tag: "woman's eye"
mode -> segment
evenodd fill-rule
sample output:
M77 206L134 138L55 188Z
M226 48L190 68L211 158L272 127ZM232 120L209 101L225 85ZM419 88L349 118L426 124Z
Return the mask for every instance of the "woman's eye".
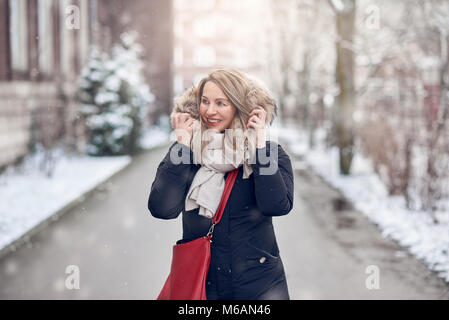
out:
M208 102L205 98L204 100L203 98L202 103L207 104Z
M217 104L220 106L225 106L227 105L222 102L220 100Z

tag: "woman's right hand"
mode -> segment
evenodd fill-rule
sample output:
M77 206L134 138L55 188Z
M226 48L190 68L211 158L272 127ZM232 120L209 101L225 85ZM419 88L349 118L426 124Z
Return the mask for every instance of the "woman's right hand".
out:
M193 135L193 124L195 120L189 113L176 113L173 117L173 122L172 120L173 127L176 133L178 142L190 147L190 143Z

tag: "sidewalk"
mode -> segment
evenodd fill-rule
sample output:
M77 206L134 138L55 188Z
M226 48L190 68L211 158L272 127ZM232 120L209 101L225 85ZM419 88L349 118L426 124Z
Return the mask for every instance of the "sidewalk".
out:
M106 181L128 166L132 160L130 156L100 157L66 155L61 148L52 150L55 159L53 175L48 177L38 169L44 157L43 151L41 150L27 157L20 168L10 168L0 175L0 199L2 199L2 207L0 211L0 258L9 252L14 251L24 245L30 246L30 237L43 230L51 223L57 220L68 211L81 203L95 191L103 188ZM169 138L156 128L150 128L143 137L141 141L141 147L146 150L150 150Z

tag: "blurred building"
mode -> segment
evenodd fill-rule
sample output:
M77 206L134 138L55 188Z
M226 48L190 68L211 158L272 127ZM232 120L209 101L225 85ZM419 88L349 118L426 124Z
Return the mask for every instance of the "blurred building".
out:
M74 95L76 88L75 79L87 57L89 44L92 37L90 33L91 25L95 22L96 12L95 1L81 0L77 1L27 0L0 0L0 166L8 164L25 155L35 143L42 143L45 147L50 146L61 137L66 137L74 146L82 134L82 126L76 121ZM77 7L68 7L73 4Z
M99 0L98 9L99 37L98 41L102 44L105 49L109 48L120 36L121 32L127 30L134 30L138 32L138 37L137 41L144 47L145 54L143 58L145 64L144 75L155 98L154 107L150 115L150 122L156 121L161 114L168 114L171 108L173 98L172 79L173 27L173 11L172 0Z
M77 104L75 97L77 86L76 80L87 58L90 44L97 43L107 50L125 28L136 29L141 35L142 43L147 51L145 75L156 98L156 105L165 113L171 105L172 95L171 65L172 57L172 24L171 15L172 5L170 0L135 1L103 0L0 0L0 168L23 157L38 143L47 148L61 141L75 150L84 150L84 125L77 114Z
M266 53L266 33L260 20L261 11L266 10L266 1L244 0L240 1L218 0L174 0L174 47L173 58L174 72L173 85L175 95L179 95L184 90L196 84L214 68L231 67L239 69L264 80L265 73L264 64Z

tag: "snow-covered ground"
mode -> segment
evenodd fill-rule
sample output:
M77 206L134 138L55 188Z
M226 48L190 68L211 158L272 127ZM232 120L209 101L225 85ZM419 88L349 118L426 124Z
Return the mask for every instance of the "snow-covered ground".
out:
M170 137L168 133L164 130L161 129L157 126L152 126L145 131L140 141L140 146L144 149L152 149L152 148L157 146L168 142Z
M43 152L39 151L25 159L23 165L18 168L10 167L0 175L0 250L4 248L53 215L65 206L93 188L129 164L132 160L130 156L100 157L83 156L66 154L60 149L54 149L53 154L55 159L54 170L51 177L47 177L42 171L38 170L44 156ZM168 134L156 127L152 127L146 131L140 143L143 149L149 149L168 142Z
M443 213L439 224L435 224L428 213L408 210L405 205L404 197L394 196L389 196L386 188L372 168L370 161L359 154L355 155L353 162L352 172L350 176L339 175L338 154L338 148L326 149L319 142L314 150L308 148L306 135L293 127L288 126L276 131L280 140L288 144L288 148L293 154L302 156L306 166L310 167L331 185L341 191L345 197L352 201L356 209L360 211L379 227L383 236L391 238L409 250L409 252L425 263L430 269L435 271L449 283L449 212ZM323 132L318 132L318 141L323 136Z

